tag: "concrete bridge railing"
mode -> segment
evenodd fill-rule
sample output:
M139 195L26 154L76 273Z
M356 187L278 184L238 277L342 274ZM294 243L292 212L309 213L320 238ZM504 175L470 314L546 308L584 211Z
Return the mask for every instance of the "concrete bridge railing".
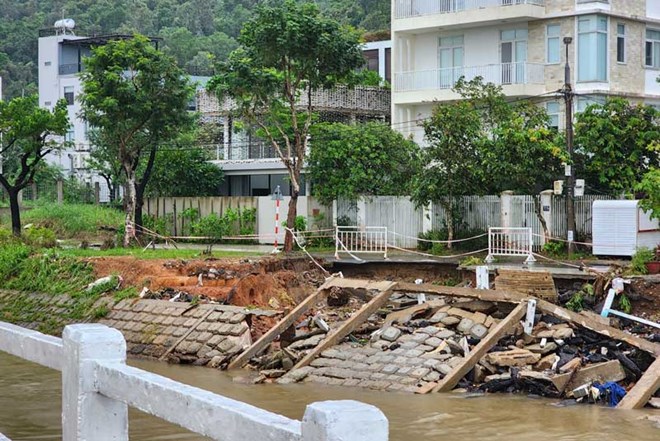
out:
M230 441L256 440L277 441L388 441L388 420L377 407L354 401L329 401L312 403L307 407L301 422L219 395L126 365L126 344L121 332L106 326L95 324L67 325L61 339L0 321L0 350L19 357L62 372L62 415L63 441L128 441L128 405L215 440ZM0 433L0 440L8 439Z

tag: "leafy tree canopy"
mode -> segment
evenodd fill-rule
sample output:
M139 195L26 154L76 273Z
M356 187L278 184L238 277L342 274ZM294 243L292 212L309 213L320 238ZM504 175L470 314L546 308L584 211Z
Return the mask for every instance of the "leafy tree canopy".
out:
M419 165L419 149L413 141L407 139L384 123L373 122L364 124L348 125L339 123L323 124L314 127L311 142L311 152L308 163L308 173L311 179L314 194L321 202L328 203L339 197L354 199L360 195L408 195L410 188L410 177Z
M621 98L607 99L606 104L595 104L590 106L576 117L575 132L575 142L578 153L584 156L585 169L595 177L602 188L606 191L614 194L633 193L635 186L650 169L660 165L660 150L656 148L660 141L660 129L657 124L658 113L653 107L640 104L633 104Z

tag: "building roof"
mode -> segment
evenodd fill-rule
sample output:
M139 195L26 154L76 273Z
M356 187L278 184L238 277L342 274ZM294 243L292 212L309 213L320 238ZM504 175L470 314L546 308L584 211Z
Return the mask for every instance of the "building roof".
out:
M109 41L122 40L126 40L134 38L134 35L124 34L111 34L107 35L101 35L92 37L82 38L66 39L68 38L63 39L61 43L62 45L79 46L98 46L107 44ZM156 37L148 37L153 43L157 43L163 40L162 38Z

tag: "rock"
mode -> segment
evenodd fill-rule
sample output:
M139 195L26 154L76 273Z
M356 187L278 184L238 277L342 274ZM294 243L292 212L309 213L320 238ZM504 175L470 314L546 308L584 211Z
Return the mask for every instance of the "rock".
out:
M648 405L656 409L660 409L660 398L658 397L653 397L648 401Z
M553 366L556 361L559 360L559 356L555 354L550 354L540 359L542 360L540 360L534 367L538 370L547 370L552 369Z
M260 371L260 375L265 377L268 378L278 378L283 376L287 371L283 369L272 369L268 370L264 370Z
M444 376L448 375L453 369L449 364L443 363L436 366L434 369Z
M282 361L282 365L283 369L287 370L287 371L293 368L294 364L292 360L288 357L283 357Z
M443 340L437 337L431 337L424 341L425 346L426 345L431 346L431 347L436 348L443 342Z
M393 342L397 340L401 334L401 330L397 328L393 327L390 326L384 330L381 336L382 339L388 341Z
M487 328L482 324L475 324L469 331L470 335L474 337L474 338L481 339L485 337L488 333L488 328Z
M472 328L474 324L473 320L472 320L468 318L463 318L459 323L457 327L457 330L462 333L465 334Z
M420 333L429 334L427 335L433 336L440 332L440 328L433 326L428 326L419 330Z
M524 349L516 349L502 352L494 352L488 353L485 357L487 362L497 366L524 366L524 365L537 363L541 358L540 354L536 354Z
M319 334L306 339L297 341L288 346L291 349L296 350L300 350L312 348L317 346L326 336L325 334Z
M451 330L447 329L443 329L434 336L437 338L442 339L444 340L454 336L455 334L455 332Z
M443 324L449 326L453 326L459 323L460 323L461 319L458 318L453 316L448 316L441 320L442 325Z
M505 373L501 374L497 374L486 376L484 380L486 382L496 381L509 380L511 379L511 374L509 373Z
M474 383L482 383L486 375L486 373L485 368L478 364L476 364L473 369L473 379Z
M463 355L465 352L463 347L458 343L453 340L449 339L445 341L453 354L458 354Z
M217 356L212 357L208 365L208 366L212 368L216 368L220 367L225 358L226 357L219 355L215 355Z
M443 311L437 311L429 320L429 322L433 323L437 323L442 321L442 319L446 318L448 315L448 313Z
M569 328L559 328L554 331L554 332L553 338L556 339L563 340L574 337L574 333L573 329Z
M474 312L472 315L471 319L477 324L481 324L483 325L486 321L488 317L488 316L480 312Z
M460 365L464 360L464 358L462 357L454 357L448 361L449 366L453 369Z
M418 379L423 377L430 372L430 369L424 367L420 367L411 371L409 375Z
M290 378L296 382L298 382L302 380L308 376L308 375L314 371L314 368L309 366L305 366L303 367L290 372L286 377Z
M559 370L562 373L566 373L571 372L576 369L582 365L581 359L576 357L572 359L560 367Z
M530 345L526 346L524 349L528 350L534 353L541 354L548 354L548 353L556 351L558 347L556 343L552 342L548 342L542 348L540 344Z
M436 382L440 379L440 375L439 373L435 371L432 371L428 373L422 378L423 381L432 382Z

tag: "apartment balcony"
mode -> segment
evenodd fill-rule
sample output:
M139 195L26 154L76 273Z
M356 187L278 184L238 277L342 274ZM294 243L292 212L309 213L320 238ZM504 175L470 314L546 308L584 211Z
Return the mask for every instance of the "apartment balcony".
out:
M469 25L482 25L506 22L525 21L544 18L545 14L545 0L395 0L394 15L392 22L392 28L393 32L404 31L417 33L439 28L458 27Z
M451 90L461 77L470 80L480 76L487 83L493 83L502 86L505 94L509 96L531 96L545 93L544 64L520 62L518 63L506 63L477 66L448 68L394 73L393 98L394 104L418 103L436 100L440 101L453 100L458 98L457 94Z
M272 145L264 141L256 140L249 141L239 141L233 142L226 146L220 145L208 146L210 161L216 164L226 171L253 171L283 169L285 168Z

